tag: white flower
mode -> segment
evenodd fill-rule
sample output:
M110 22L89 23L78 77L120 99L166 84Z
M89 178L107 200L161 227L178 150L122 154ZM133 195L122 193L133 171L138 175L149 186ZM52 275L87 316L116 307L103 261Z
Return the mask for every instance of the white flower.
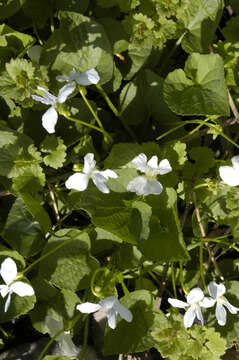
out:
M7 295L8 295L5 305L4 310L6 313L8 309L10 304L12 292L22 297L25 296L30 296L34 295L34 291L32 287L28 284L21 281L16 281L17 279L17 267L15 262L9 257L2 262L0 269L0 274L6 285L0 285L0 293L3 298Z
M163 189L163 187L160 182L156 180L157 174L163 175L173 170L172 169L169 162L167 159L162 160L158 166L158 157L153 155L147 163L147 159L146 154L142 153L135 157L132 161L132 165L146 175L139 176L130 181L127 186L127 190L132 192L136 192L137 195L146 195L153 194L157 195L161 193Z
M100 78L98 72L93 68L87 70L83 72L82 73L78 72L73 68L73 70L71 71L69 76L66 76L60 75L55 78L60 82L66 82L75 84L72 82L75 81L80 85L86 86L89 85L96 84L99 82ZM80 59L79 63L79 67L81 66L81 62L82 62Z
M96 162L94 159L94 153L87 153L84 158L84 162L83 173L78 172L70 176L65 183L65 184L68 189L74 189L79 191L83 191L87 188L89 180L91 179L100 191L104 193L109 193L109 190L105 183L109 178L116 178L119 176L113 171L108 169L103 171L95 170Z
M235 307L229 303L229 302L223 295L225 294L226 290L225 286L222 284L217 285L219 284L215 283L217 282L211 281L208 286L208 290L210 295L216 302L216 317L219 325L223 326L226 324L227 314L225 309L224 306L228 309L231 314L236 314L239 310L239 308Z
M220 166L219 169L219 173L224 183L231 186L235 186L239 185L239 155L232 157L231 161L232 161L233 166Z
M51 105L51 107L43 114L42 119L42 124L43 126L46 130L50 134L55 132L55 126L57 122L58 116L58 114L55 108L57 103L64 103L69 95L73 92L75 88L74 84L69 83L71 84L67 84L60 89L57 97L47 91L43 88L38 86L38 89L44 91L43 96L32 95L33 99L47 105Z
M203 291L199 288L195 288L191 290L187 296L187 302L185 302L175 299L169 298L168 301L173 307L181 308L185 308L188 307L187 311L185 312L184 319L184 326L187 328L191 327L196 317L200 321L202 325L204 325L204 321L200 306L201 307L208 308L214 306L215 302L212 298L204 297Z
M92 313L97 311L101 309L103 309L106 311L106 315L108 320L108 324L110 328L115 329L116 327L116 323L117 315L119 314L122 318L128 322L131 322L133 318L131 311L126 308L122 305L121 305L116 296L110 296L100 301L99 304L96 304L88 302L77 305L76 309L83 313Z
M64 331L58 336L57 336L55 340L59 343L59 347L60 347L63 353L62 355L65 355L72 359L75 359L79 354L79 352L77 348L73 342L70 333L70 331ZM54 319L50 316L46 316L46 320L45 318L47 329L48 327L48 332L51 337L54 337L63 327L63 323L62 321L58 321Z

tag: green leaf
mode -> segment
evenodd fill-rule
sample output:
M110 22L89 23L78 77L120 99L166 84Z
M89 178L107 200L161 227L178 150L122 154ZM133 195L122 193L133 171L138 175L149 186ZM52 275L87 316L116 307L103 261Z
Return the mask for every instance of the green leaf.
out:
M51 16L52 12L52 4L47 0L40 0L42 1L34 0L25 0L25 2L22 9L24 14L28 17L36 24L40 27L43 27L48 18Z
M3 2L6 4L2 5L1 6L0 20L2 20L10 17L16 13L22 6L26 0L8 0Z
M13 258L17 265L18 272L25 268L26 264L24 259L22 255L20 255L17 251L13 250L11 250L8 248L2 245L0 245L0 262L2 262L8 257L9 257Z
M204 53L208 53L209 49L209 46L212 42L218 25L221 18L224 6L224 0L193 0L189 2L187 6L182 8L180 20L182 21L185 28L185 35L184 35L181 43L182 47L186 52L190 53L195 52Z
M30 47L35 41L35 39L31 36L27 34L19 32L13 29L5 24L1 24L3 25L0 25L0 34L1 38L0 45L0 56L1 60L8 60L13 56L15 56L19 54L26 48Z
M50 64L52 70L55 70L62 74L68 75L73 68L78 68L79 61L82 57L82 64L80 71L92 68L96 68L99 73L101 83L105 83L112 78L113 68L113 61L110 43L104 30L103 26L87 17L75 12L69 12L65 11L60 13L60 25L59 29L55 30L43 47L41 58L41 63L49 66Z
M125 77L126 80L129 80L141 69L148 59L151 53L152 48L152 44L150 41L149 43L142 46L132 43L131 42L128 48L128 53L130 60L131 64L130 69L127 73Z
M17 198L10 211L3 231L2 235L4 239L11 247L15 249L21 254L26 257L31 256L39 252L45 241L41 230L40 225L31 215L27 210L26 206L21 198Z
M178 114L185 115L225 115L230 116L229 103L227 90L224 77L224 73L223 62L220 56L217 54L204 55L193 53L188 58L185 65L185 71L178 69L168 74L164 83L164 98L171 110Z
M155 73L149 70L142 70L134 80L125 85L120 94L120 111L126 122L133 125L137 125L140 123L148 121L150 117L162 126L166 126L172 122L177 120L176 116L170 111L163 98L163 80ZM164 122L166 118L168 122ZM145 127L143 127L144 131Z
M238 33L239 29L239 23L238 25L239 20L239 16L235 16L237 17L233 17L225 24L227 25L223 28L222 32L226 40L233 43L238 43L239 39Z
M70 358L66 356L54 355L47 355L47 356L42 359L45 360L70 360Z
M151 333L154 327L160 326L160 322L165 318L164 314L160 311L152 311L153 303L153 299L151 293L145 290L138 290L127 295L120 299L121 304L130 310L133 315L133 320L129 323L122 319L118 319L116 329L113 330L108 328L105 335L103 352L104 356L122 353L126 354L144 351L155 345Z
M84 13L87 9L89 6L89 0L83 0L79 1L71 0L53 0L54 4L54 8L55 8L58 10L74 11L75 12Z
M59 231L49 239L47 244L44 249L42 255L43 255L52 250L67 240L69 240L69 243L57 250L52 254L46 257L40 264L39 271L40 275L54 285L61 289L67 289L75 291L81 288L80 281L87 277L89 277L92 271L95 270L97 260L92 257L89 252L90 248L90 240L88 234L75 229L64 229Z
M147 204L151 206L153 215L150 221L150 230L149 237L140 244L139 248L143 254L145 256L151 260L158 261L176 261L189 260L189 256L185 245L180 225L177 208L177 195L175 190L171 188L167 188L158 196L147 196Z
M41 151L44 153L48 154L43 159L45 165L50 166L53 168L57 169L61 167L62 167L66 157L66 152L67 148L64 144L63 140L59 137L52 135L51 136L47 135L41 145Z

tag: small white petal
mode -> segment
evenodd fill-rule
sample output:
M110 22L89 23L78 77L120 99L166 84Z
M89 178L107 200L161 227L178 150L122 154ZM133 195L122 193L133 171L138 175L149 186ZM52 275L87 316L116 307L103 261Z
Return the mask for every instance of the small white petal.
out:
M169 298L168 297L168 302L174 307L180 308L184 308L188 306L188 304L187 303L177 299Z
M217 303L216 308L216 316L218 323L220 326L224 326L226 323L227 316L225 308L220 304Z
M208 290L210 295L213 299L216 299L221 296L226 292L226 288L225 287L221 282L221 284L217 284L215 281L211 281L208 286Z
M58 115L54 107L52 106L43 114L42 119L42 125L49 134L50 132L50 134L55 132L55 126L57 122L58 116Z
M100 78L98 72L94 69L88 69L75 78L76 82L80 85L87 86L87 85L96 84L99 82Z
M107 169L99 172L101 173L101 174L108 179L109 178L117 178L118 176L113 170Z
M154 195L159 195L163 191L163 187L161 183L159 181L155 180L147 180L147 181L144 187L144 194L147 195L153 194Z
M122 318L128 322L131 322L133 318L133 316L130 310L127 309L127 308L120 304L121 303L117 300L114 306L114 308L116 311L121 317Z
M34 295L34 290L31 285L28 284L21 281L16 281L18 282L14 282L10 287L11 292L13 292L22 297L26 296L30 296Z
M92 180L98 189L103 193L108 193L110 192L109 188L105 185L105 181L107 181L107 178L106 178L102 175L100 171L96 171L91 175Z
M168 160L167 159L163 159L159 164L158 174L163 175L168 173L172 171L171 165L170 164Z
M9 286L7 285L0 285L0 295L4 298L10 291Z
M56 96L55 96L49 92L45 89L39 86L37 86L38 90L39 90L43 91L43 95L41 96L46 100L44 101L48 101L48 104L52 104L52 105L54 104L56 100Z
M153 168L157 169L158 167L158 158L155 154L154 157L153 155L149 161L148 161L147 165Z
M219 172L220 176L224 183L225 183L230 186L235 186L239 185L239 171L229 166L222 166L220 167L219 168Z
M8 285L16 278L17 274L17 267L15 261L9 257L2 262L0 270L0 274L2 277L5 283Z
M70 81L70 77L69 76L59 75L57 77L56 75L56 80L60 82L69 82Z
M110 296L104 299L99 302L100 305L107 310L112 308L112 306L113 308L117 300L117 297L115 296Z
M195 303L196 302L202 301L204 297L203 291L199 288L195 288L191 290L187 296L187 303L190 304L190 305Z
M92 153L87 153L84 157L84 166L83 171L85 174L89 174L94 169L96 165L96 161L94 159L94 154Z
M232 157L231 162L232 160L233 167L237 170L239 170L239 155L235 155L237 156Z
M53 105L53 102L52 101L48 101L50 100L43 97L35 95L31 95L31 97L35 100L47 105Z
M114 309L109 309L106 314L108 320L108 324L110 328L115 329L116 327L116 321L117 315Z
M200 320L201 324L204 325L204 320L200 306L198 306L200 305L196 306L195 311L197 319Z
M140 154L132 160L132 164L134 167L142 172L146 172L145 171L147 167L147 158L145 154L143 153Z
M196 316L196 313L194 308L193 307L189 307L187 311L185 312L184 317L184 325L186 328L190 328L192 325Z
M76 309L83 313L89 313L87 314L92 313L98 311L101 307L101 305L100 304L96 304L88 302L84 303L83 303L76 306Z
M208 297L204 297L202 301L200 301L200 306L204 307L205 308L209 308L214 306L215 304L215 302L216 300L212 298Z
M131 180L127 185L127 190L131 192L136 192L137 195L142 195L144 194L144 190L145 186L147 183L147 179L143 176L139 176Z
M230 313L234 314L238 314L237 313L239 310L239 308L236 307L230 304L228 300L225 298L223 298L223 305L226 306Z
M69 83L63 86L59 91L56 101L59 103L64 103L69 95L75 90L75 85L72 81L72 83Z
M11 299L11 292L9 292L6 302L4 308L4 312L7 312L10 305Z
M83 191L87 188L89 180L89 179L88 175L80 173L75 173L68 178L65 183L66 188L70 189L74 189L79 191Z

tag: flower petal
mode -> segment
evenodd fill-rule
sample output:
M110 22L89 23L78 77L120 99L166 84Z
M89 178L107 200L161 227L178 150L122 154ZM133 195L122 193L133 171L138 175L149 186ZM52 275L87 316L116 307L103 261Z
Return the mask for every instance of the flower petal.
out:
M210 297L204 297L202 301L200 301L200 306L204 307L205 308L209 308L214 306L216 301L216 300Z
M163 175L168 173L172 171L171 165L170 164L168 160L167 159L163 159L159 164L158 170L158 174Z
M15 261L9 257L2 262L0 270L0 274L2 277L5 283L8 285L16 278L17 274L17 267Z
M42 91L43 93L42 97L46 100L44 101L48 101L50 103L47 103L52 105L54 104L56 100L56 96L47 91L46 89L39 86L37 86L37 89Z
M144 153L140 153L139 155L132 160L132 164L134 167L142 172L146 172L145 171L147 167L147 158L145 154Z
M159 181L155 180L147 180L147 181L144 187L144 194L147 195L151 194L158 195L163 191L163 187L161 183Z
M177 299L169 298L168 297L168 302L174 307L180 308L184 308L188 306L188 304L187 303Z
M69 83L63 86L59 91L56 101L59 103L64 103L69 95L75 90L75 85L72 81L71 83Z
M114 306L117 301L117 297L115 296L110 296L104 299L99 302L100 305L107 310L113 308L111 307L115 307Z
M187 328L191 327L193 323L196 316L196 313L194 308L193 307L189 307L187 311L185 312L184 317L184 326Z
M121 317L122 318L128 322L131 322L133 318L133 316L130 310L127 309L127 308L120 304L121 303L117 300L115 303L114 308L116 311Z
M28 284L21 281L16 281L18 282L14 282L10 287L11 292L13 292L22 297L26 296L30 296L34 295L34 290L31 285Z
M108 320L108 324L110 328L115 329L116 327L116 322L117 314L113 308L111 309L109 309L106 314Z
M225 308L224 309L223 305L217 303L216 308L216 316L218 323L220 326L224 326L226 324L227 314Z
M158 158L155 154L154 157L153 155L149 161L148 161L147 165L153 168L157 169L158 167Z
M10 305L11 299L11 292L9 292L7 299L5 303L4 310L4 312L7 312Z
M98 73L95 69L91 68L93 69L89 69L80 74L79 76L75 77L76 82L80 85L86 86L89 85L96 84L99 82L100 78Z
M239 155L235 155L237 156L232 157L232 159L231 159L234 169L239 170Z
M214 281L211 281L208 286L208 290L210 295L213 299L216 299L223 295L226 291L226 290L225 286L221 283L222 284L218 284Z
M31 95L31 97L35 100L47 105L52 105L55 103L51 101L50 100L40 96L35 95Z
M92 180L99 190L103 193L108 193L110 192L109 188L105 185L105 181L107 181L107 178L102 175L100 171L96 171L91 175Z
M204 325L204 320L201 309L199 305L197 305L195 309L196 316L199 321L200 319L201 324Z
M101 174L108 179L109 178L117 178L118 176L113 170L107 169L99 172L101 173Z
M236 307L230 304L228 300L224 297L223 300L222 304L225 306L226 306L230 313L234 314L238 314L237 313L239 310L239 308Z
M0 294L3 298L8 294L10 290L8 285L0 285Z
M83 191L87 188L89 180L89 179L88 175L80 173L75 173L68 178L65 183L66 188L70 189L74 189L79 191Z
M56 80L60 82L69 82L70 81L70 77L69 76L59 75L57 77L56 75Z
M55 126L57 122L58 116L58 115L53 105L43 114L42 119L42 125L49 134L50 132L50 134L55 132Z
M92 153L87 153L84 157L84 166L83 171L85 174L89 174L94 169L96 165L96 161L94 159L94 154Z
M195 303L196 302L202 301L204 297L203 291L200 288L196 287L198 288L193 288L189 293L187 296L187 303L190 304L190 305Z
M87 314L92 313L98 311L101 307L101 305L99 304L89 303L91 302L87 302L80 304L76 306L76 309L83 313L89 313Z
M224 183L225 183L230 186L235 186L239 185L239 171L229 166L222 166L220 167L219 168L219 172L220 176Z

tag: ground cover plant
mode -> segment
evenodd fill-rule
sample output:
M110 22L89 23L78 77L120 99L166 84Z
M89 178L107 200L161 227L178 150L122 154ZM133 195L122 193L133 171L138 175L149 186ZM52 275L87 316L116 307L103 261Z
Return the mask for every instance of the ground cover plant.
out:
M89 348L95 348L95 359L145 359L193 360L238 358L239 336L239 191L239 146L238 142L239 102L239 3L235 0L23 0L0 0L0 250L0 346L2 352L10 351L20 344L44 338L45 342L36 360L51 360L85 359ZM61 355L50 355L50 347L54 342L58 343ZM21 335L18 327L26 329Z

